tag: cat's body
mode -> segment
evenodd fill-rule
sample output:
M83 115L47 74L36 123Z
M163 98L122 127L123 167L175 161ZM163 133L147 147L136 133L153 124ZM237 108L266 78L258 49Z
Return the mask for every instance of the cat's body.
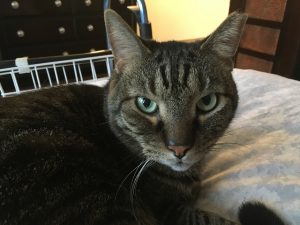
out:
M6 219L9 225L18 220L18 224L58 224L65 220L75 224L90 224L86 221L105 223L121 218L117 212L109 211L118 208L131 211L133 207L142 208L137 206L141 194L139 190L145 190L145 186L152 185L158 188L143 194L144 197L149 198L160 211L164 209L155 196L160 192L165 193L161 196L169 195L180 200L179 192L172 191L173 184L164 188L160 185L153 184L160 181L159 171L141 176L136 188L136 193L131 195L133 179L142 167L136 168L144 159L135 155L130 151L113 135L103 114L103 92L102 88L92 86L78 85L66 87L61 87L23 95L18 97L2 99L0 112L1 122L1 188L0 200L1 202L0 219L2 225ZM177 187L190 199L189 183L193 181L183 177L183 185L187 183L186 187ZM13 129L18 123L18 130ZM107 220L106 215L112 219ZM148 169L143 173L149 173ZM168 189L167 193L162 189ZM126 207L121 207L122 203Z
M0 224L47 224L160 225L201 225L232 224L213 213L200 212L194 206L199 188L200 171L201 160L226 129L234 115L238 98L235 85L231 76L232 65L231 60L236 48L238 41L245 17L237 14L231 16L210 38L198 43L189 44L172 42L164 43L143 43L133 35L114 12L107 11L106 22L115 57L116 69L106 89L92 86L78 85L53 88L0 100ZM220 37L216 34L232 27L231 31ZM227 40L225 47L223 41Z
M138 211L139 198L143 197L145 202L151 203L153 208L159 213L167 207L162 204L164 198L171 199L165 203L173 205L171 200L191 200L193 183L198 180L196 176L172 173L163 174L153 166L151 170L145 170L139 180L135 190L133 186L134 180L143 165L138 166L145 159L134 154L130 151L113 135L103 114L103 89L95 86L75 85L50 89L11 98L2 99L0 111L1 125L0 135L1 145L1 192L0 199L1 203L0 220L3 225L5 220L10 224L19 221L15 224L58 224L65 220L73 224L88 224L89 220L103 224L116 219L123 219L117 212L111 212L112 208L131 211L133 206ZM157 189L148 189L144 187L151 185ZM18 130L14 129L17 123ZM131 191L137 191L131 195ZM110 220L106 219L106 213Z

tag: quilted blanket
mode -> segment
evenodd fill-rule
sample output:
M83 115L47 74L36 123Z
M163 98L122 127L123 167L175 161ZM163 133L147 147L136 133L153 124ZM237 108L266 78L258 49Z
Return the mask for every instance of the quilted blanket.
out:
M198 203L203 209L219 213L235 219L240 204L245 201L263 201L272 208L290 224L300 225L300 82L272 74L264 73L252 70L245 70L235 69L233 75L238 87L240 98L238 110L235 118L225 135L218 143L214 151L210 152L205 161L205 165L202 170L203 178L201 196Z

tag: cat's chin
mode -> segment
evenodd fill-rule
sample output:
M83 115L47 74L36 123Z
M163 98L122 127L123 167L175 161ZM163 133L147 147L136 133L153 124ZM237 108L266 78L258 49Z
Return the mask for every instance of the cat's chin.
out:
M194 164L195 163L188 163L181 160L160 160L160 162L158 162L166 166L174 171L179 172L184 172L190 169Z
M191 168L192 165L190 165L177 163L173 165L170 165L170 168L175 171L178 172L182 172L186 171Z

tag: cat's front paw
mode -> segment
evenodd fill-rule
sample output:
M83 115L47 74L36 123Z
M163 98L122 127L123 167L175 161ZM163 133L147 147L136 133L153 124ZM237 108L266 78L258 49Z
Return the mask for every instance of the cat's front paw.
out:
M274 212L261 203L257 202L246 202L240 207L239 214L239 219L242 225L285 225L285 224L281 218Z
M196 209L188 207L179 207L171 211L173 212L169 214L166 221L165 221L164 225L238 225L238 224L232 221L226 219L216 214L209 212L203 211Z

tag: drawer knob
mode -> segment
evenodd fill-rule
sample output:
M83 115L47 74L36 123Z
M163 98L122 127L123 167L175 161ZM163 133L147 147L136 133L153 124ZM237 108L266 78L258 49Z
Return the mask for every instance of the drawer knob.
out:
M64 56L66 56L70 54L66 51L63 51L62 54Z
M125 0L119 0L120 4L122 4L122 6L125 2Z
M91 48L90 51L91 52L95 52L96 51L95 48Z
M66 30L64 27L59 27L58 30L60 34L65 34Z
M94 26L91 24L90 23L87 27L87 30L90 31L90 32L94 30Z
M21 38L25 36L25 32L22 30L18 30L17 32L17 36Z
M62 1L60 0L55 0L54 3L56 7L61 7L62 5Z
M18 9L19 7L20 6L18 1L12 1L11 3L11 7L14 9Z
M92 3L92 1L90 0L86 0L84 1L86 6L90 6Z

